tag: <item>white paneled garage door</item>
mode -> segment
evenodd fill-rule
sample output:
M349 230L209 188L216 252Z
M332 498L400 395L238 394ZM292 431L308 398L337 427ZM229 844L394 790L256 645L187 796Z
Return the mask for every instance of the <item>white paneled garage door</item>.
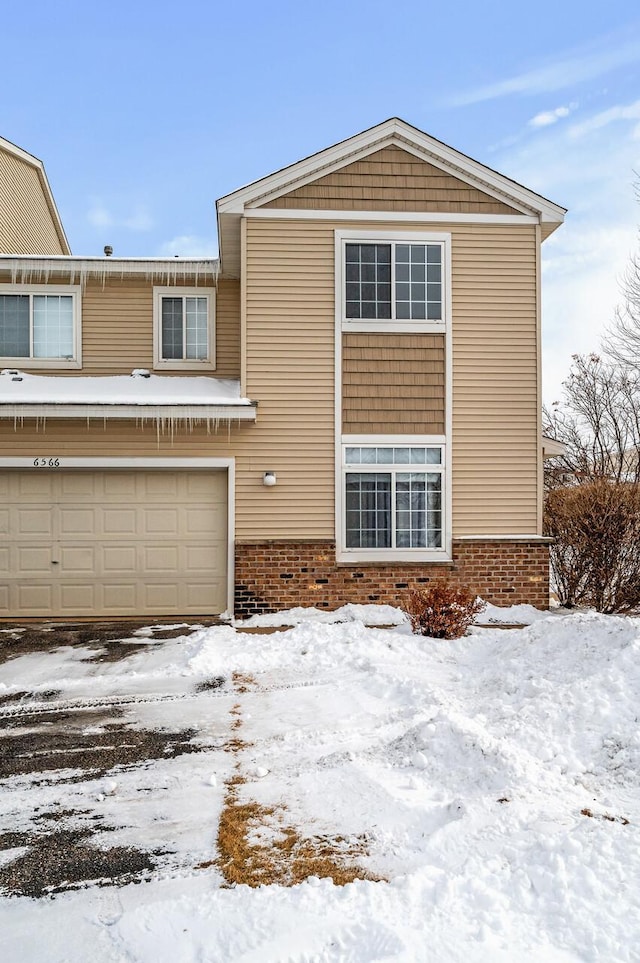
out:
M227 601L227 472L220 470L178 471L160 470L0 470L0 616L45 616L215 614L225 610Z

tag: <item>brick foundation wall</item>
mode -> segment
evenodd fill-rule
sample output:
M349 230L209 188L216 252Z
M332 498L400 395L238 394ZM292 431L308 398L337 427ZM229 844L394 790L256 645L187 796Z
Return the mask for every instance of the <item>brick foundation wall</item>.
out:
M297 606L312 605L321 608L334 609L345 603L380 603L400 605L407 588L444 580L468 586L488 601L501 606L528 603L542 609L548 609L549 597L548 545L543 542L460 541L453 544L453 562L446 564L393 564L379 565L335 564L335 542L273 542L235 545L235 613L238 618Z

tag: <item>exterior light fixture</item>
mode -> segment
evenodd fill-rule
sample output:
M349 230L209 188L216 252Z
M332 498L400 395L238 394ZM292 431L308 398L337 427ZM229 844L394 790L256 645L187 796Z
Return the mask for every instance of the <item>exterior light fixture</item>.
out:
M272 487L276 485L277 481L277 477L275 471L266 471L263 476L263 482L264 486L268 487Z

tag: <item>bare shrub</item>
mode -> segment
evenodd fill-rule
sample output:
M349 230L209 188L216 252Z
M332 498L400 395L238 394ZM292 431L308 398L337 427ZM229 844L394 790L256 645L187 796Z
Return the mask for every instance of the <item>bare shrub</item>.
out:
M640 485L636 483L597 478L587 482L550 491L547 496L545 511L545 531L556 540L550 547L551 568L559 601L565 608L583 604L604 613L629 612L640 607Z
M476 616L484 609L486 604L467 588L455 586L445 583L437 583L425 589L411 589L406 598L405 610L410 618L413 632L439 639L455 639L464 635Z

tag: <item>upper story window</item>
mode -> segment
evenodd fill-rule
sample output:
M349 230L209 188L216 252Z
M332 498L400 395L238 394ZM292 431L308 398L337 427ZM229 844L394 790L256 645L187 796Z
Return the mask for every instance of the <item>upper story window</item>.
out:
M338 231L339 249L338 271L341 291L342 328L348 330L434 331L443 329L447 311L448 235L398 232L368 232Z
M0 287L0 363L20 363L21 367L79 367L81 360L80 309L80 289L75 287L10 285Z
M215 369L215 339L214 335L215 293L210 289L154 288L154 366L158 368L181 369L198 368Z
M345 246L346 300L346 317L350 319L363 319L442 320L442 247L438 244L401 244L397 243L375 244L347 244Z

